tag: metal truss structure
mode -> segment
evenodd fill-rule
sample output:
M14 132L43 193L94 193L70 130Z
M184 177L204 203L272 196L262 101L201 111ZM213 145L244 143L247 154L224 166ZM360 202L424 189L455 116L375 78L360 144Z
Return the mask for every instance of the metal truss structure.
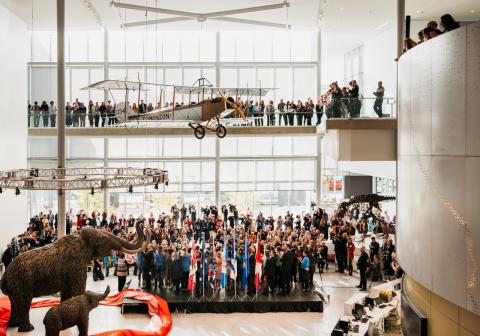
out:
M169 15L174 15L171 17L155 20L149 20L124 23L122 28L160 24L184 21L196 20L199 22L204 22L208 20L212 20L224 22L229 22L252 25L272 27L273 28L285 28L290 29L291 25L285 24L277 23L246 19L242 19L229 16L232 15L250 13L284 8L288 9L290 3L285 0L281 3L252 7L206 13L197 13L154 7L145 6L111 1L110 5L113 7L139 11L144 12L150 12Z
M2 188L9 189L15 189L18 194L20 190L91 190L92 193L96 190L120 188L128 188L128 191L132 192L133 188L137 187L153 185L157 189L159 184L164 184L168 185L168 172L164 170L147 168L143 169L139 168L56 168L36 169L23 169L6 171L0 172L0 193Z

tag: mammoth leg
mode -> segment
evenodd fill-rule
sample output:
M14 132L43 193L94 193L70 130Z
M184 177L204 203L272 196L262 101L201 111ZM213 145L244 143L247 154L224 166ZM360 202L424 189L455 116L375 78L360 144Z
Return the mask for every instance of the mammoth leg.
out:
M51 326L45 327L46 331L46 336L58 336L60 335L60 331L57 327Z
M26 332L34 330L34 326L30 323L29 318L29 312L32 300L31 296L28 297L24 296L25 297L21 297L18 303L17 309L17 316L16 316L18 323L19 328L18 329L19 332Z
M88 336L88 332L89 322L88 317L89 311L88 313L87 311L86 316L82 317L77 325L79 332L79 336Z
M10 294L9 297L9 299L11 303L11 312L10 317L8 323L8 327L18 327L19 323L18 321L19 313L19 306L18 301L14 296Z
M63 302L68 299L72 297L84 294L86 289L87 272L86 268L79 273L75 271L71 272L70 276L64 281L64 286L61 292L61 301Z

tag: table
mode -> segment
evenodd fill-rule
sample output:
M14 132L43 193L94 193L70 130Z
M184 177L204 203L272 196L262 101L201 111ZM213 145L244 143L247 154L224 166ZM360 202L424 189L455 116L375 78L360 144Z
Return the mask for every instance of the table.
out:
M365 308L366 314L371 317L367 322L363 323L360 321L354 322L353 320L352 322L353 316L345 316L344 318L350 319L352 327L358 324L359 328L359 332L357 333L349 332L348 335L356 335L363 336L368 330L369 325L371 322L382 332L385 330L383 329L384 323L384 319L389 316L389 315L393 310L397 309L399 303L398 299L394 298L391 302L385 304L386 306L382 308L374 307L371 311L368 307Z

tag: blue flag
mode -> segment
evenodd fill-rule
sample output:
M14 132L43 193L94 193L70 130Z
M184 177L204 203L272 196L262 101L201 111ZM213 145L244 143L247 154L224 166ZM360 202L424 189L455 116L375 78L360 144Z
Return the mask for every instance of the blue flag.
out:
M248 276L250 272L249 266L248 253L248 240L249 239L245 238L244 251L243 265L242 282L242 289L243 289L247 287L248 280Z
M231 258L231 266L230 278L236 281L237 273L236 251L235 236L235 234L233 237L232 253Z
M226 287L227 281L227 267L228 251L226 235L224 235L223 249L222 266L221 264L222 269L221 276L221 287L224 288Z

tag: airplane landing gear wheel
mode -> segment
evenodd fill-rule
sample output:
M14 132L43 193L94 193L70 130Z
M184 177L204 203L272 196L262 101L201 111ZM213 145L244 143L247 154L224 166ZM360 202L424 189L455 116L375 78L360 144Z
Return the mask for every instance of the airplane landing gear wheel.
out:
M204 138L205 134L205 128L202 126L200 125L194 128L194 134L196 138L200 140Z
M226 128L222 125L219 125L216 130L216 135L220 138L224 138L226 136L227 132Z

